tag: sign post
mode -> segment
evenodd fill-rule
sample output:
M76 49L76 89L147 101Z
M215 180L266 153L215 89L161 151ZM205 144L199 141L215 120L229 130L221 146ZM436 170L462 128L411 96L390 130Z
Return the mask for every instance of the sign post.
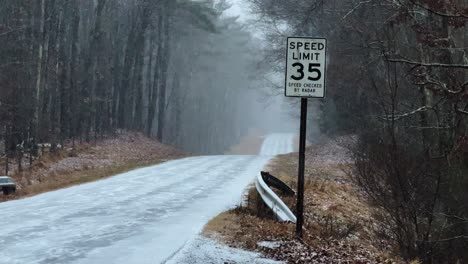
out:
M327 41L323 38L289 37L287 41L286 75L285 90L285 96L290 97L301 97L301 113L300 130L299 153L298 179L296 212L297 210L296 236L302 238L303 234L304 196L304 181L305 159L306 135L308 98L324 98L325 94L326 58L326 49Z

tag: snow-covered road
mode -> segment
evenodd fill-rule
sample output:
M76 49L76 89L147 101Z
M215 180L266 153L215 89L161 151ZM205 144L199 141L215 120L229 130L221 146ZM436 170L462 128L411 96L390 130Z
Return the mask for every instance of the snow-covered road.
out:
M0 210L2 217L0 228L0 263L19 263L24 264L45 263L136 263L161 263L173 256L186 242L195 237L210 219L228 208L238 204L243 190L254 178L273 155L292 152L293 135L285 134L276 134L266 137L260 156L207 156L187 158L129 172L104 180L52 192L21 200L1 203Z
M294 134L272 134L268 136L267 136L264 141L260 151L260 155L268 156L272 156L289 153L293 152L294 147L293 146Z

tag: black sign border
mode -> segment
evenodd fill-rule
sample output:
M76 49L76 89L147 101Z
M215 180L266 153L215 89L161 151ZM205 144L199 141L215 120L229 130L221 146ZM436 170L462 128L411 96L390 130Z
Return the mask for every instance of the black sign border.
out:
M286 44L286 58L285 79L285 86L284 93L285 97L296 98L317 98L324 99L326 94L327 73L328 71L327 63L328 45L328 40L327 38L319 37L315 37L289 36L291 37L287 37ZM287 69L288 65L287 65L289 57L289 46L288 48L289 39L293 39L292 38L298 39L319 40L325 40L325 64L324 85L324 92L322 97L316 96L297 96L287 95L287 82L288 78L287 73Z

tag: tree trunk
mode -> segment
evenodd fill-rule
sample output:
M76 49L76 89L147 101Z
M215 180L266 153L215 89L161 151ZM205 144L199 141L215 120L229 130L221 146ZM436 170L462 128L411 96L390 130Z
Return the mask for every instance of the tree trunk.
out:
M161 79L158 96L159 97L158 112L158 120L157 139L161 142L163 142L163 136L165 125L166 96L167 80L170 52L170 45L169 47L170 39L170 31L169 33L170 25L170 18L166 13L164 24L164 33L165 39L163 47L164 47L164 51L162 61Z
M36 82L35 89L35 100L34 117L33 121L34 125L34 140L37 144L39 132L39 123L40 101L40 96L42 76L43 54L43 49L44 49L43 45L45 37L44 35L45 31L45 0L41 0L40 8L41 16L40 20L39 39L37 66Z

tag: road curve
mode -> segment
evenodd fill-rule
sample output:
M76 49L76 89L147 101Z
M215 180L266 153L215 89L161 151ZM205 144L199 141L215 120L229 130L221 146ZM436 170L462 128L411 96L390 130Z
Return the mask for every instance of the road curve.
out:
M213 156L191 157L133 171L115 176L108 179L43 194L29 198L0 204L0 211L3 216L0 232L0 263L17 264L82 263L161 263L168 259L188 241L198 234L206 222L224 210L238 204L243 190L253 179L273 155L285 153L292 151L292 135L276 135L267 136L260 156Z

